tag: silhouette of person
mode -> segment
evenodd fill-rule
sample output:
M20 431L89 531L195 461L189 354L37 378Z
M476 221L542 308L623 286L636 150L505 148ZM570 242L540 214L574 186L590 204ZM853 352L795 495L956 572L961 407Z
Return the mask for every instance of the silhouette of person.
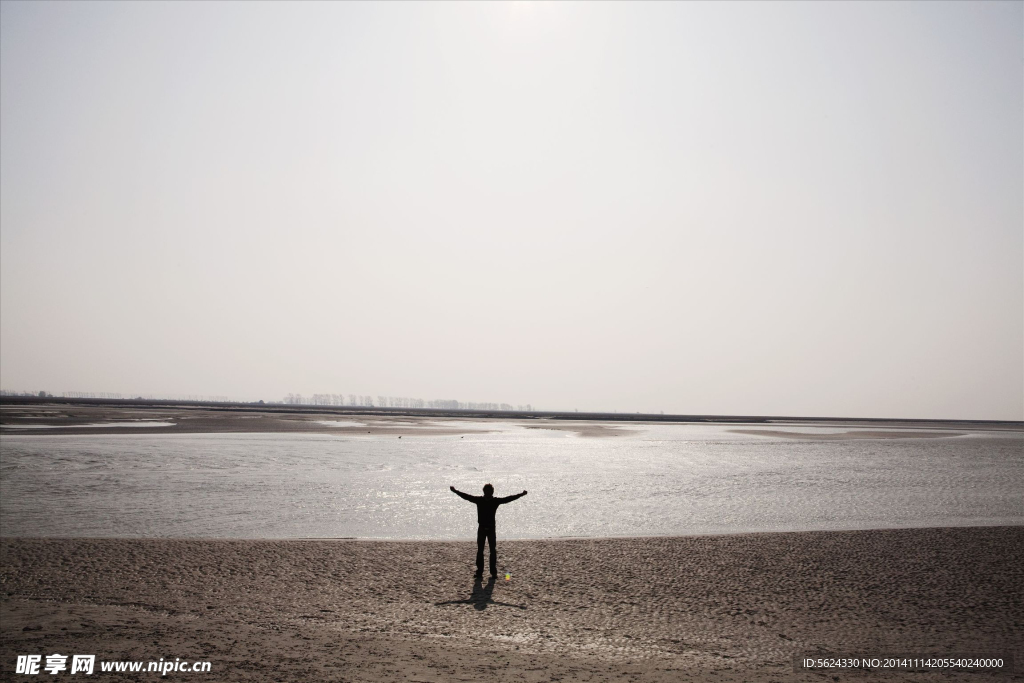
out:
M476 504L478 517L478 531L477 536L478 550L476 560L477 569L476 577L482 577L484 564L483 557L485 541L489 544L490 550L489 563L491 577L497 577L497 559L495 525L495 514L499 505L513 501L527 494L526 489L521 493L505 497L493 497L493 485L488 483L483 486L484 496L475 496L459 491L453 485L449 489L462 498Z

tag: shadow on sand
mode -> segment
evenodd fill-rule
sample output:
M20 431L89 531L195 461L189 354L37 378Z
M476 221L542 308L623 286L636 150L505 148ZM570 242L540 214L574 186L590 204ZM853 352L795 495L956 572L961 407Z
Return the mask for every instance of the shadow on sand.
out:
M472 604L476 610L481 611L486 609L490 605L504 606L517 608L525 610L526 606L502 602L493 600L492 595L495 583L495 577L490 577L486 585L483 585L481 578L475 578L471 595L468 599L445 601L435 603L436 606L450 605L455 604Z

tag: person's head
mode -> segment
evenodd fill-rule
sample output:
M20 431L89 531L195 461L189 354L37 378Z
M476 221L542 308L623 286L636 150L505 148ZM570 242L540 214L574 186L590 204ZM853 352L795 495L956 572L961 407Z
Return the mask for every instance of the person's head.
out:
M483 487L484 496L489 497L493 496L494 488L490 483L486 483Z

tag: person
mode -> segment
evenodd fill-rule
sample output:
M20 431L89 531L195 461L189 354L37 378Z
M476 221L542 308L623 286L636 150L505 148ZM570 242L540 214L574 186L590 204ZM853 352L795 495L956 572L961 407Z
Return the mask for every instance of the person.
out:
M497 554L496 547L495 514L498 506L515 500L527 494L526 490L520 493L505 497L493 497L494 488L489 482L483 486L484 496L475 496L462 492L451 486L450 490L462 498L477 505L478 525L477 537L478 549L476 560L477 570L475 577L479 578L483 576L483 556L485 541L489 543L490 551L489 561L491 577L497 577Z

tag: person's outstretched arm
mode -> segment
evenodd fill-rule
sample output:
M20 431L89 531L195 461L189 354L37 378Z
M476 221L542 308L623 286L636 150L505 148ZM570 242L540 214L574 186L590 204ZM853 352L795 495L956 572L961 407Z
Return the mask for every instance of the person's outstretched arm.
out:
M502 504L513 501L528 494L525 489L523 492L502 498L498 499L498 503Z
M450 486L450 490L462 498L468 501L476 503L475 497L469 494L457 490L454 486Z

